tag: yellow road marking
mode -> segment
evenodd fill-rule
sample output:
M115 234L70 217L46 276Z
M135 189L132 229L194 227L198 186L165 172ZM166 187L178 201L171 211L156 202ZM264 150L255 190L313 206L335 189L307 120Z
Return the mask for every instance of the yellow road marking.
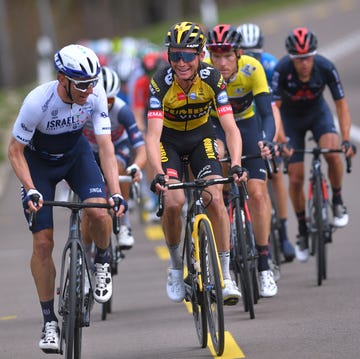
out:
M169 260L170 257L169 252L166 246L158 246L155 248L155 252L156 252L158 257L162 260Z
M8 316L0 317L0 321L12 320L17 318L17 316L15 315L10 315L12 316Z
M225 347L223 355L220 357L223 359L234 359L245 358L245 355L237 344L230 332L226 331L225 332ZM211 341L210 334L208 334L208 346L213 356L216 357L216 352L215 352Z
M145 228L145 232L147 239L152 240L162 240L164 239L164 235L162 229L163 228L159 225L150 225L152 226L148 226Z

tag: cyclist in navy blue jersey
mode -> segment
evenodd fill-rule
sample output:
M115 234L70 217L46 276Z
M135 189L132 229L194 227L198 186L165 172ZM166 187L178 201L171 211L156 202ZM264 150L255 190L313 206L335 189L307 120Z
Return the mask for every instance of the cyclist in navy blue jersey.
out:
M108 115L106 95L104 88L97 85L100 69L99 60L93 51L81 45L69 45L56 52L54 57L57 79L36 87L26 96L14 125L8 151L9 160L22 185L22 198L26 216L30 210L37 212L36 224L32 230L33 236L33 250L31 260L31 269L41 306L44 324L39 346L46 353L57 352L59 348L59 332L58 321L54 311L55 266L52 257L52 251L54 246L53 231L53 216L51 207L42 207L43 200L54 200L56 184L64 179L68 182L73 191L84 201L106 203L105 183L90 146L81 132L86 121L93 121L103 171L111 194L108 204L119 207L118 215L121 216L127 206L120 193L116 160L110 134L110 121ZM96 243L94 298L100 303L108 301L112 294L112 282L109 262L110 258L107 250L111 231L111 219L106 209L89 208L82 212L82 236ZM34 194L39 198L38 206L34 205Z
M353 147L350 142L350 134L351 118L343 87L338 73L333 63L317 53L317 36L306 27L294 29L287 37L285 43L288 55L283 57L276 66L272 79L273 96L280 110L285 132L292 147L298 149L303 149L305 145L305 134L310 130L320 147L335 148L339 147L339 138L331 111L323 95L324 90L327 85L335 104L340 127L342 142L341 144L348 157L354 155ZM296 153L290 158L289 169L289 193L298 221L298 227L299 233L296 248L296 255L299 260L305 262L309 257L308 242L308 235L305 212L305 195L303 190L304 178L304 154ZM325 156L329 169L328 174L332 189L333 223L336 227L342 227L347 225L349 217L341 195L343 171L342 159L339 154L333 153Z
M258 59L263 66L269 86L271 87L271 81L274 69L278 61L276 57L272 54L264 51L264 35L261 29L258 25L251 23L247 23L240 25L236 30L241 33L242 37L240 45L243 53ZM289 262L293 260L295 256L295 252L294 247L289 240L287 232L287 217L288 213L287 192L282 170L281 157L277 157L278 172L273 174L271 184L275 197L276 205L280 221L280 236L281 250L284 256L285 260ZM274 140L283 142L286 141L281 121L281 116L278 108L274 101L272 104L273 113L277 128Z

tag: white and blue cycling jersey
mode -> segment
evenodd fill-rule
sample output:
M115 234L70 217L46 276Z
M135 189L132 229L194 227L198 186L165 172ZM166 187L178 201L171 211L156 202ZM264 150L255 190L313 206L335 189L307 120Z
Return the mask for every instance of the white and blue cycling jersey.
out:
M13 129L13 135L17 141L26 145L33 151L37 152L43 156L53 160L60 158L67 153L72 150L81 136L83 127L87 121L93 123L95 134L110 134L111 130L110 121L108 115L107 102L105 90L100 86L96 86L84 105L70 104L63 102L59 96L57 91L58 81L52 81L39 86L30 92L25 99L15 122Z
M73 190L79 195L81 200L97 197L106 198L104 179L96 162L91 147L82 132L85 122L93 122L94 131L97 135L110 134L111 130L110 120L108 116L107 100L105 91L102 86L93 87L93 93L89 95L84 105L66 103L61 100L57 91L59 81L52 81L37 87L28 94L23 103L14 125L12 134L17 141L25 145L24 153L35 188L42 194L45 200L54 200L56 184L65 179ZM51 207L46 206L38 212L34 232L53 227L53 215ZM22 198L26 195L23 189Z

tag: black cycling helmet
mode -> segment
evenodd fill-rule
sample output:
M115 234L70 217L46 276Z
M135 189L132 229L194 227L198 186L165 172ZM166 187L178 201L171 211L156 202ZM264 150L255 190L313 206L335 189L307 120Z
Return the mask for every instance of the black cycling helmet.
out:
M294 29L288 36L285 41L285 45L290 57L300 57L311 56L316 54L317 46L317 39L314 33L304 27L300 27Z
M236 50L240 47L241 37L241 33L238 32L235 27L229 24L220 24L215 26L212 30L208 32L207 41L207 48L209 52L227 52L231 50Z
M166 36L165 41L165 46L169 48L171 47L176 48L188 48L195 49L199 53L202 51L206 41L206 39L199 25L195 23L189 22L181 22L173 25L169 30Z

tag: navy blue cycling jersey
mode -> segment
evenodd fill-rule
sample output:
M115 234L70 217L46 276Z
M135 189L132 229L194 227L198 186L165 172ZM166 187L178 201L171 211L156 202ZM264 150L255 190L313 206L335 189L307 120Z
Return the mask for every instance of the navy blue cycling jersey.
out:
M276 66L273 74L272 81L273 99L282 101L281 107L283 111L297 113L308 113L313 111L314 106L321 106L323 99L323 93L326 86L328 86L330 90L333 99L338 100L344 98L344 92L339 75L333 63L321 55L314 55L314 65L309 82L301 82L298 77L292 61L289 56L283 57Z
M283 57L276 66L272 79L273 99L282 101L280 110L285 132L291 145L297 149L305 149L305 138L307 131L311 131L315 140L318 141L323 134L330 133L337 133L332 113L323 95L324 89L328 86L334 101L344 98L344 92L338 72L332 62L319 55L315 55L313 67L309 81L303 82L299 79L292 61L289 56ZM302 162L304 158L303 153L296 153L291 157L290 162Z

